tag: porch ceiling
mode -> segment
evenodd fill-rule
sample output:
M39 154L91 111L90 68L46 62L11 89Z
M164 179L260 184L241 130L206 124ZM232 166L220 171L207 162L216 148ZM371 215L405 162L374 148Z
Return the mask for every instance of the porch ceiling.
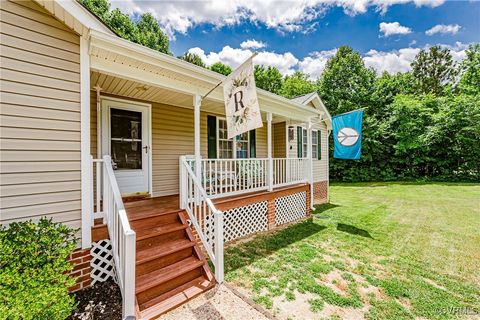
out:
M176 106L193 110L193 100L192 95L169 90L163 88L121 78L101 73L95 71L91 71L91 83L92 87L99 85L102 89L102 94L106 94L138 100ZM212 101L207 99L202 102L201 110L210 113L220 115L224 115L224 107L223 103ZM285 121L293 123L295 120L274 114L272 116L272 122L276 123ZM262 111L262 117L266 122L266 113Z
M191 108L193 104L193 94L204 95L213 87L223 80L224 76L147 48L116 37L111 37L102 33L92 32L90 42L91 86L100 85L104 92L133 98ZM260 107L262 113L271 112L273 116L273 122L288 121L306 121L311 118L321 116L323 112L309 106L305 106L298 103L257 88ZM202 110L218 114L224 114L223 93L221 85L202 101ZM142 86L147 90L141 90Z

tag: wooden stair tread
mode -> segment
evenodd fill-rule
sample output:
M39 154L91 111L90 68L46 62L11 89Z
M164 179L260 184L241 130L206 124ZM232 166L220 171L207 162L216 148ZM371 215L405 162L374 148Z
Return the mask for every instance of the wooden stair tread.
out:
M141 319L152 319L184 303L202 293L214 287L215 285L215 281L209 281L203 275L197 278L188 282L149 301L140 305L141 312Z
M146 247L138 249L136 253L136 263L137 265L159 258L176 252L188 248L193 247L196 243L187 239L179 239L177 240L169 241L165 243L161 243L154 245L150 247Z
M127 215L130 222L147 219L160 216L174 214L184 211L183 209L175 209L167 211L162 211L157 208L152 206L147 208L142 208L142 210L137 210L127 211Z
M204 261L200 260L193 256L192 256L178 262L137 277L136 280L136 294L157 286L168 281L178 277L190 271L203 266L205 263Z
M185 229L189 226L182 224L181 222L177 222L175 223L171 223L159 226L154 226L156 227L142 229L137 231L137 237L136 239L137 241L146 239L168 233L184 229Z

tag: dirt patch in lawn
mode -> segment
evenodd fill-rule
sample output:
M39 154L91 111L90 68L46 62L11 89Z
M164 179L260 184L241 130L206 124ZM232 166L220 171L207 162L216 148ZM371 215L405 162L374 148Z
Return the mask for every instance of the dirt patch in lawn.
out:
M121 320L122 316L122 302L120 290L117 284L112 280L110 280L102 283L98 282L93 286L78 292L74 293L78 305L68 320Z

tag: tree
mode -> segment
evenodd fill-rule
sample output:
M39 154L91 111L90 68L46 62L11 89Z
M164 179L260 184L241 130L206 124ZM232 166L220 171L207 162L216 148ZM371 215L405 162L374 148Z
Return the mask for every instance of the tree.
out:
M157 21L151 13L144 13L141 17L137 24L138 32L138 41L139 43L148 47L167 54L170 54L169 45L168 39L165 34L160 28Z
M337 114L364 107L370 106L375 76L375 72L371 69L366 68L360 54L347 46L341 46L333 57L328 60L326 67L322 75L318 81L319 94L332 115Z
M139 42L135 40L137 40L138 34L138 30L136 26L127 14L122 13L119 9L114 9L110 14L108 21L108 26L116 33L123 38L129 40L133 42Z
M290 76L286 76L280 89L278 93L280 95L290 99L299 96L316 91L318 87L308 79L308 75L301 72L297 71Z
M460 67L460 79L458 85L459 90L464 93L472 95L480 94L480 42L475 44L471 44L466 51L466 58L461 62Z
M157 21L152 14L148 13L142 15L136 24L132 20L129 16L117 8L111 11L110 10L110 3L106 0L81 0L81 3L101 20L119 36L127 40L137 43L166 54L171 54L169 47L169 41L166 35L160 28Z
M229 75L232 71L231 67L220 62L217 62L210 66L210 70L211 70L224 75Z
M420 93L432 93L438 95L442 95L444 92L444 86L450 83L454 78L456 73L455 64L449 49L438 46L433 46L428 51L422 50L418 53L411 65L414 77L418 80Z
M370 105L370 109L375 109L374 112L376 116L379 120L384 119L389 116L387 106L392 103L397 95L402 94L413 94L416 89L416 81L411 72L399 73L393 75L385 71L381 76L376 79L373 85L372 100L372 104Z
M110 4L108 0L82 0L81 3L95 15L100 18L104 22L108 20L109 16L110 8Z
M201 67L206 68L206 66L200 56L197 54L189 52L185 52L182 56L178 56L178 58L185 61L190 63Z
M256 86L263 89L276 94L280 91L283 81L283 76L277 68L270 66L266 67L262 65L255 65L254 69L254 73Z

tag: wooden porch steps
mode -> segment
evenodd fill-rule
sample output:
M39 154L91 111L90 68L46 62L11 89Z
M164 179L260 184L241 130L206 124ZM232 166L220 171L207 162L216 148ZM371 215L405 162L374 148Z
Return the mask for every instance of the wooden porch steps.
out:
M172 210L165 212L157 207L146 205L139 205L139 203L128 203L126 207L132 229L137 233L136 265L136 286L135 291L136 295L138 319L154 319L166 312L177 307L198 295L215 286L215 280L206 260L197 243L187 222L187 213L182 210Z

